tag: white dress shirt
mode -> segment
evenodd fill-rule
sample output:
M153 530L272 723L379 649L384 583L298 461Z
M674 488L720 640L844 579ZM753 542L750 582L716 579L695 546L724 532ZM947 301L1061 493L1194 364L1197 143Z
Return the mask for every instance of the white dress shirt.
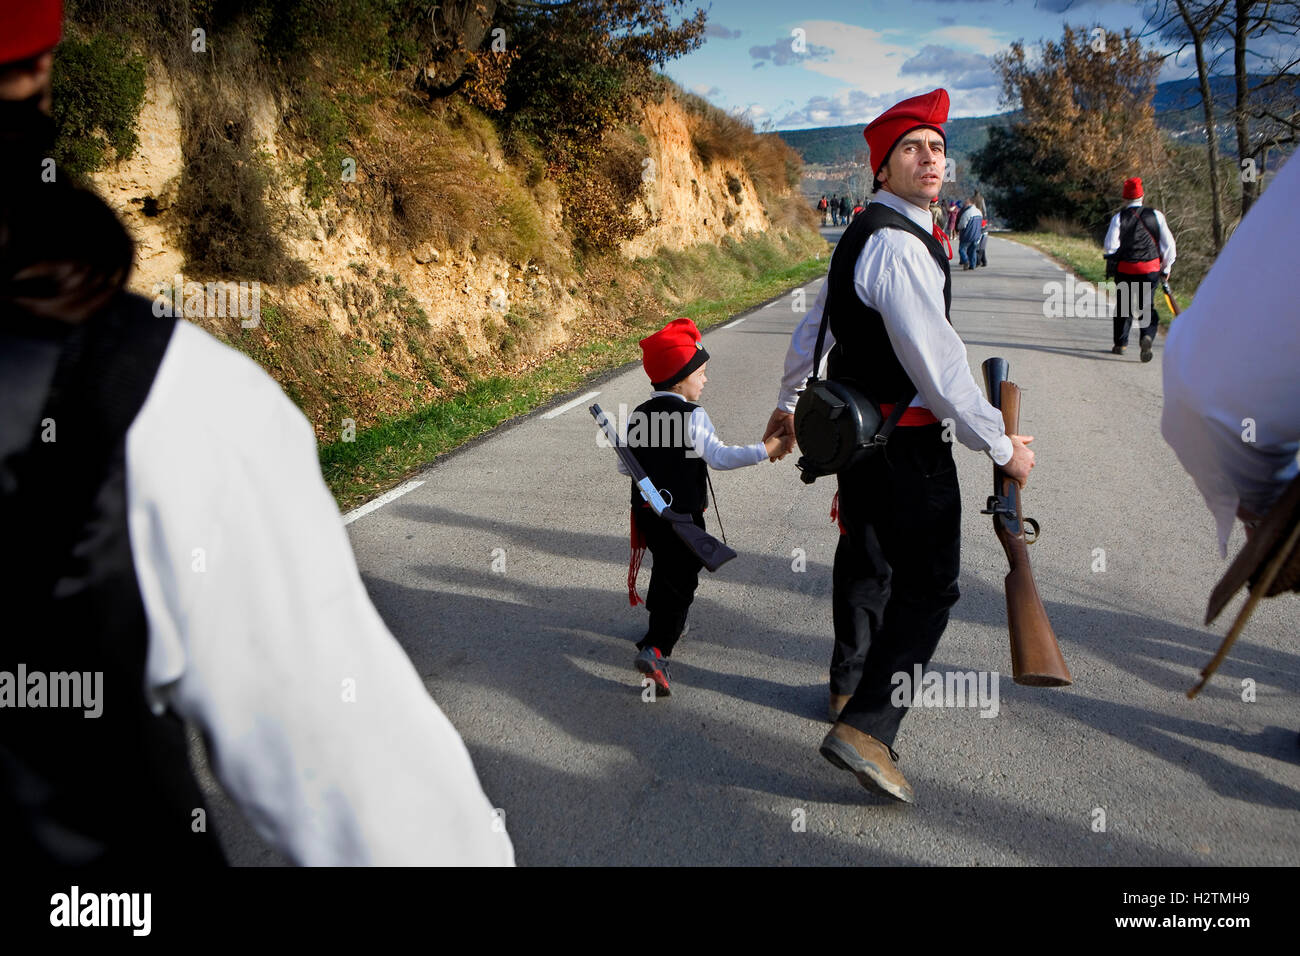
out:
M704 408L697 405L690 417L686 431L686 441L690 456L702 458L710 468L721 471L757 464L769 457L762 442L742 446L733 446L723 443L717 436L715 427ZM668 397L675 398L685 403L686 399L678 393L664 390L656 390L651 393L651 398ZM620 440L626 444L628 421L619 423ZM617 467L621 474L630 476L620 457L617 461Z
M335 502L321 477L314 431L272 378L249 359L185 321L179 320L145 404L126 435L128 530L149 632L145 691L156 713L167 705L202 730L215 776L260 835L295 863L310 865L512 865L512 844L478 780L469 753L367 596Z
M1159 226L1158 234L1161 263L1161 272L1168 274L1171 270L1176 258L1176 243L1161 210L1153 210ZM1121 213L1117 212L1112 218L1104 242L1103 250L1105 255L1111 255L1118 251L1120 244L1120 227ZM1125 208L1139 207L1143 206L1143 199L1139 198L1127 203ZM1144 228L1141 223L1135 228Z
M1239 504L1262 516L1297 472L1296 454L1300 447L1300 319L1290 279L1295 275L1298 259L1294 242L1289 238L1300 197L1300 160L1292 157L1242 221L1197 290L1195 300L1171 325L1163 357L1164 402L1161 432L1199 488L1216 522L1220 555L1224 555Z
M972 450L984 451L1000 466L1012 459L1012 443L1005 433L1002 414L986 401L970 370L965 345L945 317L942 271L923 242L899 229L878 229L866 242L854 269L854 284L860 301L881 313L894 353L919 392L910 405L928 409L939 421L952 420L956 439ZM814 304L794 332L787 354L777 408L792 412L812 369L813 353L829 287L829 279L823 285ZM928 234L934 232L930 210L916 206L882 189L872 199L908 217ZM821 376L834 338L828 325Z

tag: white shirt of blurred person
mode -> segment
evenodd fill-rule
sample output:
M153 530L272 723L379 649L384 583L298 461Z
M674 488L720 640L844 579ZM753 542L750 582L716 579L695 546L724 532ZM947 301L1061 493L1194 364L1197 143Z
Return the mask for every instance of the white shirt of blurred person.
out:
M148 626L145 698L156 715L169 708L203 732L214 774L260 835L293 862L306 865L514 865L513 848L499 813L484 794L469 753L367 596L334 500L322 479L313 429L272 378L249 359L183 319L177 322L146 399L127 432L125 466L130 546ZM0 100L26 100L39 94L39 106L48 113L53 46L60 39L59 3L43 0L0 11L0 49L22 56L0 57ZM37 343L22 345L24 361L55 364ZM194 573L192 551L199 542L207 545L205 573ZM21 31L38 31L44 45L23 47Z
M1295 243L1288 239L1296 207L1300 207L1300 161L1292 157L1242 221L1197 290L1195 299L1170 327L1163 359L1164 403L1161 432L1197 485L1214 518L1221 557L1225 555L1235 516L1251 523L1264 515L1298 471L1297 454L1300 449L1300 322L1294 292L1289 283L1300 262Z

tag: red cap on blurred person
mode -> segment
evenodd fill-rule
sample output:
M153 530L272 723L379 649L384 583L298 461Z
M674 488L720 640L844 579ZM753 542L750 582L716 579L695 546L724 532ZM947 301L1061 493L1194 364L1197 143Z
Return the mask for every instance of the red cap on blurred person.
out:
M61 40L62 0L5 0L0 6L0 65L28 59L53 49Z

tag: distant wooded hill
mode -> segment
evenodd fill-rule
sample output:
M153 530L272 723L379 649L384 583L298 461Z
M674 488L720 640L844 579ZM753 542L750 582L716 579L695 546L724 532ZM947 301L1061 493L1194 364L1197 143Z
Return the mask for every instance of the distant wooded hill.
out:
M778 131L778 135L802 156L807 165L832 165L853 162L866 150L862 124L804 130ZM1193 79L1158 84L1153 99L1157 124L1183 142L1205 142L1205 136L1198 80ZM985 144L989 126L1007 126L1018 117L1018 110L990 116L955 119L945 124L949 155L957 157L960 161ZM1233 77L1216 77L1210 86L1222 132L1231 127L1229 111L1235 95ZM1224 157L1235 157L1235 138L1220 138L1220 149ZM1252 85L1263 77L1251 77ZM1293 90L1298 81L1292 77Z

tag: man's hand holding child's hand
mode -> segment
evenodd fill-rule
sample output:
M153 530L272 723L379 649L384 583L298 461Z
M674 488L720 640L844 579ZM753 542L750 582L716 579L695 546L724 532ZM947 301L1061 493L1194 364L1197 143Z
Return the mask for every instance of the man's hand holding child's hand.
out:
M786 456L794 449L795 439L792 413L778 409L772 413L763 437L763 443L768 454L770 461L775 462Z

